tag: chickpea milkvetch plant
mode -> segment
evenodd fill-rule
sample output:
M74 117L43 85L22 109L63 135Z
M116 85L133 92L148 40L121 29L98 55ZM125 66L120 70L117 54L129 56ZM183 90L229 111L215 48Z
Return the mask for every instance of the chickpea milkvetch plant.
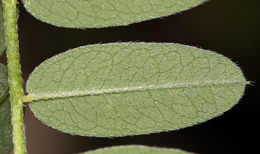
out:
M17 0L2 0L0 10L0 55L6 50L8 66L0 65L0 154L9 153L14 146L14 154L26 154L23 118L23 109L24 103L28 103L35 116L45 124L60 131L75 135L99 137L115 137L146 134L179 129L194 125L203 122L220 115L236 104L243 94L247 82L239 68L227 58L214 52L185 45L170 43L147 43L141 42L135 43L131 42L98 44L79 47L55 56L45 61L32 72L26 83L26 89L27 95L25 95L22 86L18 48L17 19ZM28 12L40 20L60 27L77 28L95 28L126 25L173 14L197 6L206 0L93 0L23 0L22 2ZM172 153L189 153L179 150L149 147L134 145L113 147L86 152L90 154L109 153L161 153L165 154Z

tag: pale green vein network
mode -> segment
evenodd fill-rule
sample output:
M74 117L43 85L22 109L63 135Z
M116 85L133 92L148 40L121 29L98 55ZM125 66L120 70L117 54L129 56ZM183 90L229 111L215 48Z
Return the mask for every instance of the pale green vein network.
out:
M125 25L155 18L170 15L194 7L206 1L207 0L54 0L23 0L24 5L28 12L29 12L37 18L45 22L58 26L76 28L84 28L105 27L123 25Z
M243 94L245 86L247 83L240 69L232 62L227 58L214 52L188 46L178 44L164 43L111 43L109 44L100 44L76 48L47 60L37 67L29 77L26 87L29 96L34 98L30 106L36 117L48 125L56 129L72 134L88 136L120 136L144 134L179 129L199 123L220 115L224 112L228 110L237 103Z
M130 145L128 146L118 146L105 148L96 150L83 153L81 154L193 154L188 152L176 149L159 148L153 147L144 146L136 145Z

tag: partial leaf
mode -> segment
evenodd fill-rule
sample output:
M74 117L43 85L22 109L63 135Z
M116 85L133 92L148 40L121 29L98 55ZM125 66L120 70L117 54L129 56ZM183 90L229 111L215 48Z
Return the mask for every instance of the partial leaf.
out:
M184 45L165 43L113 43L111 44L102 44L80 47L56 56L42 63L29 77L26 88L30 98L36 100L30 104L30 106L36 117L48 125L61 131L76 135L107 137L108 136L121 136L143 134L179 129L199 123L220 115L235 105L243 94L244 88L247 83L242 73L238 67L228 59L216 53Z
M0 0L0 56L4 53L5 49L5 42L4 27L3 14L2 1Z
M0 103L0 153L3 154L9 154L11 151L13 146L12 139L12 133L11 116L11 108L10 104L9 97L7 97L1 102Z
M82 153L83 154L192 154L187 152L175 149L159 148L143 146L135 145L131 145L129 146L118 146L106 148L96 150L88 152Z
M196 6L206 1L207 0L130 0L132 1L126 0L23 0L24 5L28 12L40 20L58 26L76 28L82 28L105 27L123 25L125 25L142 21L160 17L169 15L191 8Z
M5 66L1 64L0 65L0 154L9 154L12 148L12 134L11 115L11 110L9 98L7 95L8 95L8 87L7 70Z
M5 98L6 100L6 96L8 95L8 88L9 90L8 85L8 78L7 67L4 65L0 64L0 105L1 103Z

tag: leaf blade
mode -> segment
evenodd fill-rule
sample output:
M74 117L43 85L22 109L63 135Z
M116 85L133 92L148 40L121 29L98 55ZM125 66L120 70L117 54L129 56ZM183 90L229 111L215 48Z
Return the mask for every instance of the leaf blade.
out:
M7 97L1 102L0 103L0 126L1 124L0 131L0 153L3 154L9 154L11 151L13 146L12 137L12 132L11 115L11 108L10 104L9 97Z
M4 27L4 23L3 14L2 1L0 1L0 56L4 53L5 49L5 42Z
M11 108L8 93L8 78L7 69L5 65L0 64L0 153L2 154L6 154L10 153L13 144L12 141L12 134L11 115Z
M138 0L131 1L119 0L115 1L111 0L99 0L91 1L77 0L79 1L71 0L64 1L60 0L56 1L48 0L23 0L24 5L28 12L29 12L37 18L45 22L58 26L76 28L87 28L116 26L121 25L125 25L155 18L169 15L185 10L189 8L194 7L206 1L207 0L192 0L194 1L186 0L152 0L148 1L144 0Z
M144 146L136 145L129 145L127 146L119 146L111 147L107 148L99 149L96 150L83 153L81 154L112 154L110 153L117 154L134 154L132 153L139 154L159 154L157 153L164 154L191 154L191 153L175 149L160 148Z
M51 127L73 134L91 136L119 136L143 134L164 131L175 130L202 122L217 116L231 108L240 98L243 93L246 82L242 73L236 65L226 58L218 54L200 49L192 47L177 44L159 43L110 43L112 44L94 45L77 48L54 57L46 61L42 64L30 75L26 88L30 96L34 97L36 101L30 104L31 109L38 118Z
M9 87L8 86L8 78L7 67L5 65L1 64L0 65L0 103L5 99L8 94Z

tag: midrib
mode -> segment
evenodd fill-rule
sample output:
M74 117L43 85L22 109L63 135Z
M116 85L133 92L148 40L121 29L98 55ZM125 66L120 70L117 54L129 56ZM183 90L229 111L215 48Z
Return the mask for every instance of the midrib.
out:
M137 86L133 87L113 88L94 90L80 90L68 91L53 93L37 93L39 94L30 93L26 96L32 98L33 101L40 100L54 99L63 98L76 97L89 96L105 94L122 93L130 92L134 92L150 90L170 89L187 88L201 87L212 86L219 86L238 85L244 85L249 84L249 82L244 80L239 80L235 81L211 81L200 83L202 82L178 83L172 84L153 85Z

